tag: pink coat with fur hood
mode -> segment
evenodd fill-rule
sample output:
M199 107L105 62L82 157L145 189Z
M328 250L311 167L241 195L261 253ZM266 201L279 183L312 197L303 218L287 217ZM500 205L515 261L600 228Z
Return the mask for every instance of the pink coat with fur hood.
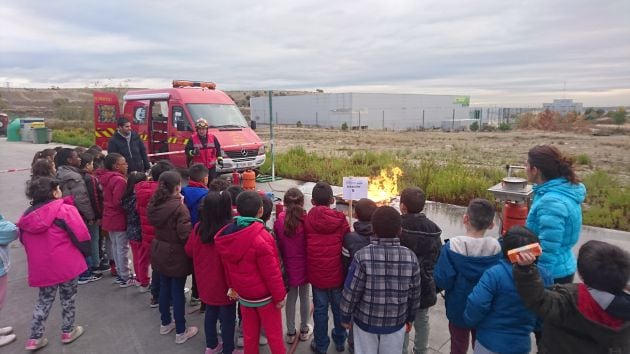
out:
M78 211L69 198L55 200L29 208L20 219L17 224L19 229L20 239L26 250L28 267L28 282L30 287L45 287L55 285L69 281L77 277L87 269L85 258L73 243L70 234L71 232L78 242L90 241L90 234Z

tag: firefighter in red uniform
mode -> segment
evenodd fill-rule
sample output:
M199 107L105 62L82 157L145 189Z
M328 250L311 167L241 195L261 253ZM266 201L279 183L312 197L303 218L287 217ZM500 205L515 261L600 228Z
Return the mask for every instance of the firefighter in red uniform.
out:
M208 123L205 119L201 118L196 121L196 131L189 140L185 147L185 152L189 166L193 164L200 163L210 170L209 181L210 181L218 175L216 167L217 163L221 168L223 165L223 159L221 155L221 149L218 139L212 134L208 134Z

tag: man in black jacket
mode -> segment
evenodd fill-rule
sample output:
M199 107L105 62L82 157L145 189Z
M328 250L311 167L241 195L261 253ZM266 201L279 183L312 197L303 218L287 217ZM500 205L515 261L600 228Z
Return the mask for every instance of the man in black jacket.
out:
M108 153L118 153L125 157L128 164L128 174L134 171L145 172L151 168L144 144L137 133L132 131L130 122L126 119L122 117L117 120L118 130L109 141L107 149Z

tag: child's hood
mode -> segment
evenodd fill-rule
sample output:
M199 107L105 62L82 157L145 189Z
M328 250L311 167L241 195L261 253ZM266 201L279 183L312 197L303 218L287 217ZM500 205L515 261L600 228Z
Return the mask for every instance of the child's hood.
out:
M347 221L345 215L338 211L325 206L314 206L308 213L306 217L307 222L311 225L315 232L323 234L331 234L337 232Z
M107 170L105 169L100 169L96 171L97 173L97 177L99 181L104 188L121 180L124 181L125 179L123 175L120 172Z
M19 229L34 234L44 234L45 231L51 227L59 211L63 204L68 204L72 205L72 198L64 198L62 199L58 199L39 205L33 206L26 211L19 220L17 225Z
M452 251L450 247L450 240L446 245L449 257L455 269L466 278L473 279L475 280L480 278L483 272L500 261L502 257L502 253L500 252L494 255L478 257L466 256Z
M153 226L158 227L166 227L171 221L172 215L179 211L179 207L185 207L183 206L181 197L179 195L175 196L172 196L159 205L153 205L150 203L147 209L147 213L149 221Z
M185 187L181 189L181 193L184 197L185 201L188 206L197 206L202 199L208 194L208 189L206 188L197 187L189 185L189 186Z
M232 232L236 227L234 222L227 225L220 230L215 240L216 249L223 259L235 263L239 262L250 248L251 248L254 241L261 233L265 228L263 224L259 222L255 222L244 228L238 229Z
M574 200L578 205L584 202L586 195L586 190L585 186L581 183L574 184L570 182L565 178L561 177L550 180L542 184L536 185L533 188L535 195L542 195L548 192L552 192L561 194L570 199Z

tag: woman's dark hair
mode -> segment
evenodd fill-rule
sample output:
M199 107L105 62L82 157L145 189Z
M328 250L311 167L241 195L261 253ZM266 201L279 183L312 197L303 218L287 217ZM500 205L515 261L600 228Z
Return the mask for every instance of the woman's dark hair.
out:
M110 153L105 157L104 162L104 166L107 170L114 171L114 169L117 163L120 158L124 158L125 157L117 153Z
M32 180L28 182L27 187L26 194L27 198L31 200L31 205L33 205L48 201L54 199L53 193L59 185L59 181L57 179L49 177L41 177Z
M578 271L586 286L616 295L621 295L630 280L630 254L626 251L619 247L599 240L590 240L581 246L578 253L577 265Z
M36 162L32 165L31 176L32 179L42 177L54 177L54 162L46 158L41 158L36 160Z
M262 202L263 212L260 218L265 223L270 220L272 211L273 211L273 202L270 198L265 195L262 195L261 198L262 198Z
M299 225L303 220L305 212L303 207L304 203L304 194L297 188L294 187L287 190L287 191L284 195L283 202L286 210L284 223L285 233L286 236L290 237L294 235Z
M36 152L32 161L32 165L34 165L37 160L40 159L48 159L54 162L54 158L57 152L56 150L51 148L48 148L41 151Z
M77 153L74 149L66 148L61 148L57 153L55 157L55 163L57 167L63 166L69 164L68 161L72 156L72 155Z
M132 195L134 192L134 188L136 184L142 181L146 181L147 179L146 174L137 171L133 171L128 175L126 191L125 192L124 197L128 197Z
M149 205L159 205L163 203L172 196L175 191L177 186L181 185L181 178L180 174L176 171L167 171L162 173L159 179L158 187L151 199Z
M197 229L197 233L200 237L202 243L213 243L214 237L218 231L232 220L232 202L230 194L227 192L209 191L208 193L201 203L199 211L199 224Z
M577 184L579 181L574 170L574 159L564 156L559 149L551 145L537 145L529 150L528 155L528 162L531 167L535 167L541 172L543 180L548 181L559 177L563 177L573 184Z
M81 154L80 155L81 162L79 167L80 169L84 169L89 163L93 163L94 161L94 157L91 153L85 152Z
M502 239L502 249L503 255L507 258L508 251L534 243L539 243L539 238L532 231L525 227L518 225L511 228L507 231L505 235Z

